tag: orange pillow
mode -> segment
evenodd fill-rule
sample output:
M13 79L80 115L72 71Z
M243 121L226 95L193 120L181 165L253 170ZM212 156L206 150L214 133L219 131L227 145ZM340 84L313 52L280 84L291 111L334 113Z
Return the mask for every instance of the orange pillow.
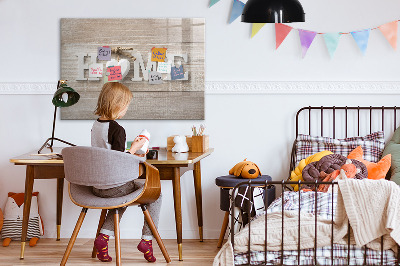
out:
M388 154L382 158L379 162L375 163L367 161L363 159L363 151L361 146L356 147L353 151L346 157L350 159L355 159L365 164L367 168L368 172L368 179L372 179L376 180L385 178L387 173L388 172L391 165L391 154Z

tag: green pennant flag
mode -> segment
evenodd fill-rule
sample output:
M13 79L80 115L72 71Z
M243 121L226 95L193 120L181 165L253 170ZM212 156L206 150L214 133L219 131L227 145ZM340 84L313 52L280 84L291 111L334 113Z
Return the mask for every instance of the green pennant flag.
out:
M325 33L323 35L327 48L331 58L333 58L333 56L337 48L341 34L339 33Z
M210 0L209 8L210 7L211 7L215 4L221 0Z

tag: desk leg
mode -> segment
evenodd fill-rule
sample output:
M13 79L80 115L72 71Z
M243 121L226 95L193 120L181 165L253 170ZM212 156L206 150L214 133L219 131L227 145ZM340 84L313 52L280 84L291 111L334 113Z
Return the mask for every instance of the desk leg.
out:
M174 170L173 185L174 204L175 212L176 227L177 235L178 250L179 256L179 261L182 261L182 220L181 201L181 197L180 176L180 168L178 167L174 167L173 170Z
M24 254L26 242L26 240L28 228L29 217L31 204L32 195L34 180L34 166L28 165L27 166L26 172L25 189L24 199L23 220L22 224L21 243L21 250L20 259L24 259Z
M57 181L57 222L57 241L60 241L60 234L61 224L62 212L63 194L64 182L64 178L58 178Z
M195 162L193 171L194 181L195 192L198 222L199 230L200 242L203 242L203 225L202 206L202 199L201 180L201 174L200 161L196 163Z

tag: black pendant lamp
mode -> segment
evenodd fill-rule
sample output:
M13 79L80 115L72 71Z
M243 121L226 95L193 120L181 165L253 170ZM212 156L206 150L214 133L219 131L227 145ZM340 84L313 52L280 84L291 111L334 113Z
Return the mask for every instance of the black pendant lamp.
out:
M303 8L301 4L298 0L249 0L245 5L243 10L242 17L241 21L248 23L282 23L301 22L305 22L305 14Z

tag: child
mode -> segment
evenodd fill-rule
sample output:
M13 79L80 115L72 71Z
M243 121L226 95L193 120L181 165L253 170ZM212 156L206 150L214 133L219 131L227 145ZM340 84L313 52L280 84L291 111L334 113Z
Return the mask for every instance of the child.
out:
M100 116L93 124L91 132L91 142L92 146L125 152L125 146L126 136L124 128L118 124L115 120L123 117L126 113L129 105L132 99L132 93L124 84L114 82L104 84L99 96L95 114ZM94 242L95 247L97 250L97 256L99 260L108 262L113 260L108 254L108 243L109 237L114 235L114 225L113 216L116 210L109 210L99 235ZM132 181L118 186L104 187L93 187L93 194L102 198L120 197L131 193L139 189L145 185L134 180L138 177L132 176ZM150 262L155 262L156 258L153 255L152 242L152 233L146 221L145 220L142 232L142 239L137 247L139 251L144 252L144 258ZM161 195L156 201L147 205L149 211L156 226L158 226L159 216L162 198ZM144 155L138 155L134 153L141 148L147 140L143 138L136 138L129 149L129 153L138 157L138 162L143 160ZM117 209L119 210L120 220L127 207Z

